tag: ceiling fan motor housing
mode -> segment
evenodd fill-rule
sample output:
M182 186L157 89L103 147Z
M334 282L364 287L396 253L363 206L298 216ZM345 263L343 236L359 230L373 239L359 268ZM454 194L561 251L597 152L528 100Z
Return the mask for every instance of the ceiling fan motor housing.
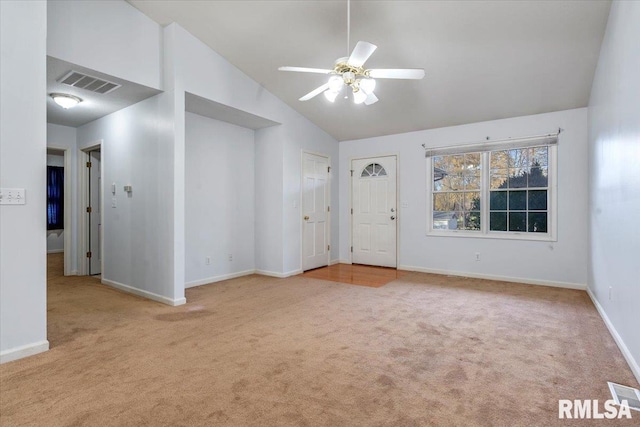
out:
M368 79L369 77L368 72L362 67L355 67L347 63L346 60L349 58L341 58L337 60L333 70L335 74L340 75L345 85L351 87L354 92L358 91L360 87L360 81L363 79Z
M340 62L335 65L334 70L335 73L342 76L345 84L346 85L350 86L357 82L358 79L368 77L365 70L361 67L355 67L350 65L346 62Z

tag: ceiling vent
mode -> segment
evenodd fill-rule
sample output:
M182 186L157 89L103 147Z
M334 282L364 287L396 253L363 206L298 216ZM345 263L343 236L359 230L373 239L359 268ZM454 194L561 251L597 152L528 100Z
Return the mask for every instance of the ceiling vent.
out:
M118 89L122 85L94 77L72 70L61 78L57 82L70 86L83 89L100 94L106 94Z

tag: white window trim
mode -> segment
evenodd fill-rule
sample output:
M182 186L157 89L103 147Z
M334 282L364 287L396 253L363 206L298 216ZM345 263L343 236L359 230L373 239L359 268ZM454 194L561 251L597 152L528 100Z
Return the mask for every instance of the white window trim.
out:
M513 240L542 241L557 242L557 220L558 214L557 191L557 144L548 145L548 172L549 179L548 183L549 199L547 211L548 229L547 233L512 232L506 231L489 231L489 169L489 150L475 149L469 147L468 152L477 152L482 151L481 202L481 230L477 231L463 230L441 230L433 229L433 173L432 156L426 156L426 170L427 186L426 197L427 219L426 235L430 236Z

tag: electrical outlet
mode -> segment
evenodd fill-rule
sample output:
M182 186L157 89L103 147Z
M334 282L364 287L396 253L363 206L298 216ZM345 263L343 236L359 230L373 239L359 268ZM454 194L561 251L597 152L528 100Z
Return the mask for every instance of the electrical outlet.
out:
M231 262L233 261L233 254L228 254L228 261Z
M475 261L480 261L480 254L481 253L477 252L475 254Z
M211 263L211 259L208 255L206 258L205 256L205 265L210 265Z
M611 300L612 300L612 287L610 286L609 288L608 299Z

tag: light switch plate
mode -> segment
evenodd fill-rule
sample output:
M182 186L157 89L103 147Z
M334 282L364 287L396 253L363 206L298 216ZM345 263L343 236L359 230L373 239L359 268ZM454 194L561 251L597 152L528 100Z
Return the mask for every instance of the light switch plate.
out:
M0 188L0 204L5 205L22 205L26 204L26 190L23 188Z

